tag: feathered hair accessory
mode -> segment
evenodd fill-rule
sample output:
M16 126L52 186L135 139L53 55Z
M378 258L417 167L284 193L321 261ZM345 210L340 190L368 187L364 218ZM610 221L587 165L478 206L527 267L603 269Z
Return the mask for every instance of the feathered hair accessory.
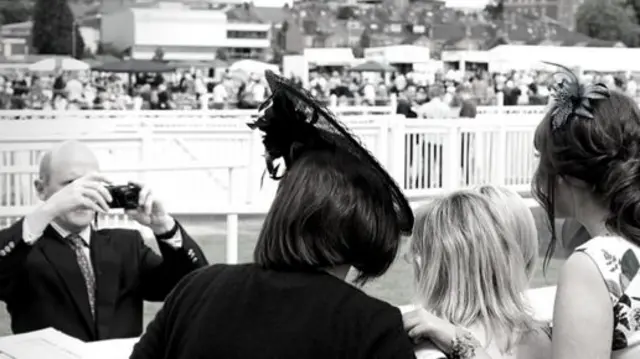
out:
M413 212L401 189L370 153L361 145L359 141L327 108L316 101L311 94L284 78L270 71L266 71L265 76L272 94L259 108L260 114L258 119L247 125L252 129L257 129L263 132L263 142L265 149L265 159L268 172L273 179L278 179L282 177L279 173L279 166L275 164L275 160L282 159L287 169L292 167L302 154L317 150L335 150L353 155L360 163L370 166L385 184L392 197L397 218L403 233L411 233L414 221Z
M576 75L568 68L562 65L548 62L544 63L561 68L561 71L555 74L560 79L551 87L553 103L551 103L550 114L552 118L552 129L556 130L574 118L593 119L593 101L596 101L609 98L610 94L609 90L606 85L601 83L591 84L582 84Z

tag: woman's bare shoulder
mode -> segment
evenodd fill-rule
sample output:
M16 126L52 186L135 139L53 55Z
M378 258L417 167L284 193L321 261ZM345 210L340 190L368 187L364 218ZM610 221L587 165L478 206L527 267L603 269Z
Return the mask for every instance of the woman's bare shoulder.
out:
M547 359L551 357L551 339L549 326L541 324L535 329L524 335L520 340L515 357L517 359Z

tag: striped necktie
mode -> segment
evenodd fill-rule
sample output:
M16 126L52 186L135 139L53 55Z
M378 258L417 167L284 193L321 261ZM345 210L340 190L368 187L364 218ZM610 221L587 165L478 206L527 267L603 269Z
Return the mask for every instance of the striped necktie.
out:
M95 316L95 294L96 284L93 269L90 262L83 249L85 248L86 244L80 236L76 234L72 234L67 237L72 248L74 250L79 267L85 280L91 313Z

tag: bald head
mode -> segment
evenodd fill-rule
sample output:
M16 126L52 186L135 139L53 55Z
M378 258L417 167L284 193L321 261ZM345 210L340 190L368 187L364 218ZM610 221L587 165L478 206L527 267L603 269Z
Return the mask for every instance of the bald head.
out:
M67 141L60 144L44 154L40 162L39 177L46 185L52 178L64 177L64 181L72 180L85 174L92 171L96 171L99 169L97 157L88 146L78 141Z

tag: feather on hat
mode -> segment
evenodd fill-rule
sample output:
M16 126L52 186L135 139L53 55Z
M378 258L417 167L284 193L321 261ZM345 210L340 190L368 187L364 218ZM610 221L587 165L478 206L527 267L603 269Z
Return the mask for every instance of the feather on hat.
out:
M552 128L555 130L563 127L566 123L574 118L593 119L593 102L596 101L609 98L610 94L609 89L603 83L587 84L581 83L577 76L568 68L562 65L549 62L544 62L550 65L558 67L562 70L556 74L559 78L557 82L552 86L552 103L549 111L552 118Z

